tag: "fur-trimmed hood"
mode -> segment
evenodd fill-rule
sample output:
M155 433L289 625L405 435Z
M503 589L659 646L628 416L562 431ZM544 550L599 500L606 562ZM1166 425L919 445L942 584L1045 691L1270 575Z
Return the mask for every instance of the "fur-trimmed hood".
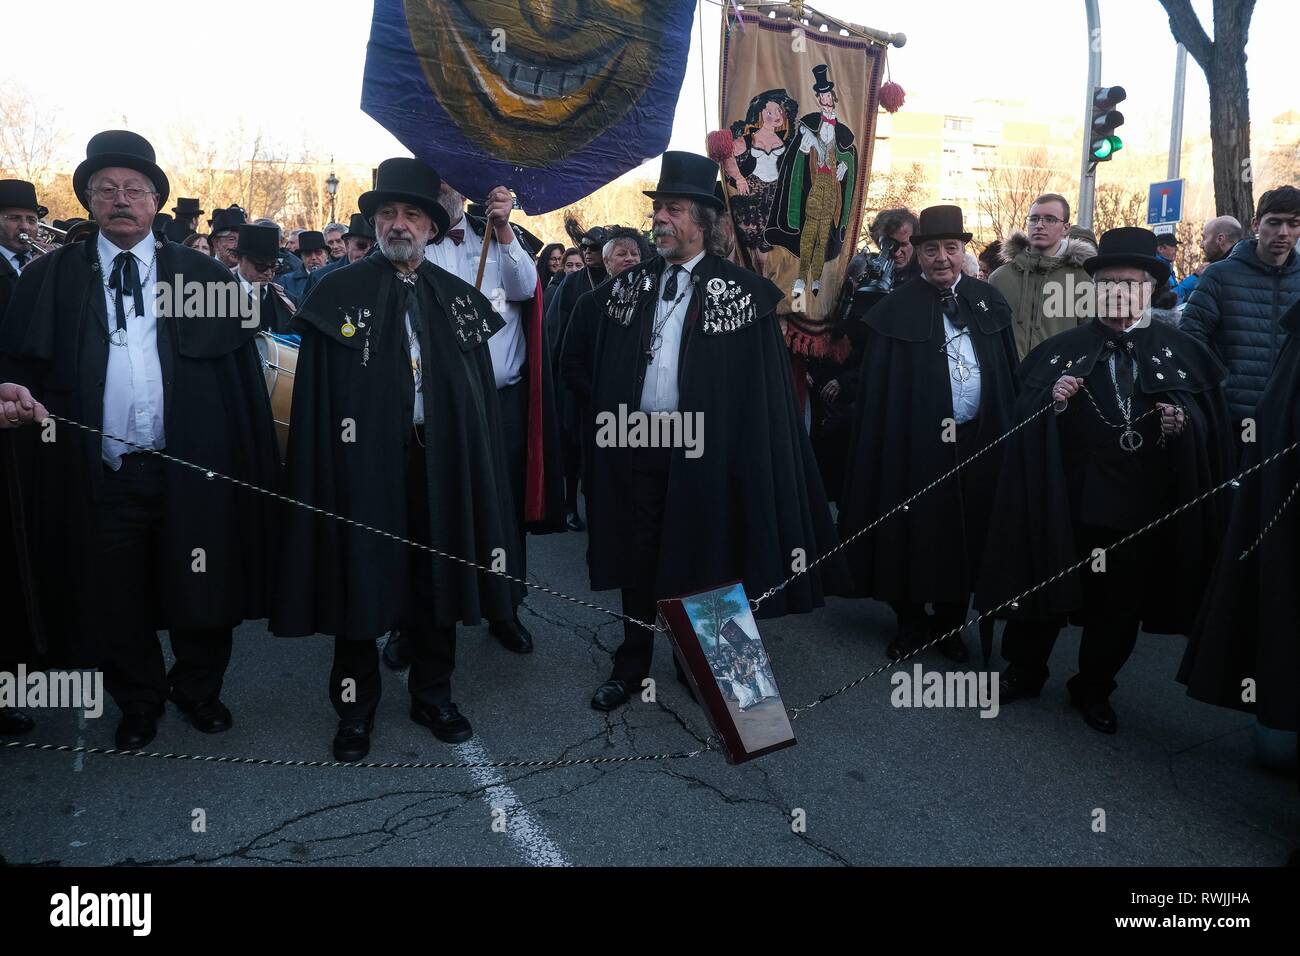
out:
M1023 253L1046 260L1055 260L1055 262L1082 269L1084 261L1098 254L1096 247L1085 239L1077 238L1068 238L1065 253L1061 256L1038 256L1030 249L1028 234L1021 230L1015 230L1004 242L1000 252L1000 262L1010 263Z

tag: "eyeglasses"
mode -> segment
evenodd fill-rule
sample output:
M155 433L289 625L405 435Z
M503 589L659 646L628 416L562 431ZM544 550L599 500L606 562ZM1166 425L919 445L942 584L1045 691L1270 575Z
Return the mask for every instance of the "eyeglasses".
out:
M1040 223L1049 226L1054 226L1066 222L1062 219L1051 215L1029 215L1026 220L1029 225L1036 225Z
M124 188L105 184L94 187L90 191L91 195L102 201L111 201L115 200L119 192L123 193L129 202L137 202L148 196L153 196L157 195L156 191L146 188L133 186Z

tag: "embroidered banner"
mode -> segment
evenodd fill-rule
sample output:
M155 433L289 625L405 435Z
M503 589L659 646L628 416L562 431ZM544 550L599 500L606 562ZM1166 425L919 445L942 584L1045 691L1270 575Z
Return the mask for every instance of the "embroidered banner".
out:
M820 15L804 6L805 23L789 17L785 7L772 19L765 11L737 10L723 35L719 115L730 138L731 157L723 163L736 235L754 268L773 280L788 296L777 309L786 323L786 341L796 354L818 357L826 353L834 303L858 238L874 139L878 92L884 63L884 47L878 42L856 36L842 36L834 24L825 32L819 31Z
M459 191L477 200L498 183L514 189L526 214L538 215L573 203L666 149L687 59L696 0L569 0L541 3L530 0L375 0L360 107Z

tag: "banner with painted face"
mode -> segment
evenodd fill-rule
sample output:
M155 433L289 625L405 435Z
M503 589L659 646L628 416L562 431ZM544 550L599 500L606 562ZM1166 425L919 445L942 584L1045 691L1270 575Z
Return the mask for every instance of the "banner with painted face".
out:
M882 43L854 35L841 35L837 25L819 30L820 15L805 6L802 13L808 24L781 13L769 18L767 11L734 11L722 40L720 102L721 134L732 155L722 162L736 235L749 264L775 282L787 295L778 310L785 321L787 343L795 354L818 358L828 353L835 301L858 240L875 133L878 91L885 60Z
M375 0L360 107L459 191L474 200L482 197L496 184L513 188L525 213L535 216L569 205L666 150L685 69L696 0L549 0Z

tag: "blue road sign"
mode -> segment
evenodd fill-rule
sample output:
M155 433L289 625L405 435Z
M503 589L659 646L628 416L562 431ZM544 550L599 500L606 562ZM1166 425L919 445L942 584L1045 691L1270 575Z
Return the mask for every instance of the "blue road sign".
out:
M1152 225L1178 223L1181 219L1184 179L1170 181L1153 183L1149 186L1147 224Z

